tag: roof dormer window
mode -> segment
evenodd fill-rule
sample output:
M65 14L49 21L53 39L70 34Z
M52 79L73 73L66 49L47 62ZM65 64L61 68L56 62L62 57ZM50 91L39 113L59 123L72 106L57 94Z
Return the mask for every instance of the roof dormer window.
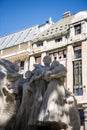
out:
M37 43L37 47L43 46L43 42L39 43Z
M58 37L60 38L55 39L56 44L57 42L61 42L62 41L62 37Z

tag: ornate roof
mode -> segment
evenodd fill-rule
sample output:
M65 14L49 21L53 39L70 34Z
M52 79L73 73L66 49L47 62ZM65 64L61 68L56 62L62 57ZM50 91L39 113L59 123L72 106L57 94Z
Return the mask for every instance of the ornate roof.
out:
M39 36L35 38L37 39L34 39L33 43L42 41L57 37L59 37L68 33L69 25L72 24L72 20L73 22L80 21L80 19L84 19L87 18L87 11L83 11L78 13L77 14L68 16L68 17L63 18L59 20L58 21L58 22L53 25L48 29L38 35Z
M69 28L69 23L70 25L72 18L73 20L73 16L69 16L69 17L64 18L58 21L58 22L53 25L48 29L38 35L38 37L36 37L35 41L34 39L34 42L41 41L52 38L53 37L59 36L64 33L66 33Z

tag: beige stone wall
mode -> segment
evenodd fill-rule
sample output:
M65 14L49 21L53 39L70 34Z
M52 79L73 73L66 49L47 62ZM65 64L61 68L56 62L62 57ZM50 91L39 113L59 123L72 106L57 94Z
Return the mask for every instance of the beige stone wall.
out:
M29 66L29 70L33 70L34 69L33 64L35 64L35 57L34 56L30 56L30 61Z
M5 55L11 54L18 51L18 46L13 46L15 47L8 48L4 50L3 51L2 56Z
M82 43L82 80L83 88L84 92L83 90L84 93L82 94L87 94L87 41L83 42Z
M20 50L23 50L28 49L28 44L26 43L20 45Z

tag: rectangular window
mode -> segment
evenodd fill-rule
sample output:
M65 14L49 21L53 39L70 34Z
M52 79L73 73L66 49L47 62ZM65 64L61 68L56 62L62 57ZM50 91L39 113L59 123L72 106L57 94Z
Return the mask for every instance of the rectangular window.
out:
M81 49L76 50L74 51L74 55L75 59L80 58L81 58Z
M58 52L54 52L53 55L54 59L57 59L58 55Z
M20 64L20 69L24 69L24 61L21 61Z
M42 46L43 46L43 43L39 43L38 42L37 47Z
M80 119L81 126L84 126L84 110L82 109L77 110L79 111Z
M73 64L73 79L74 91L75 95L82 95L82 61L80 60L78 61L74 61Z
M61 49L63 50L58 50L52 51L48 53L50 55L51 59L57 59L55 60L67 58L67 54L66 49Z
M80 46L75 46L74 49L74 58L76 59L81 58L82 53L81 55L82 51L81 53L81 46L79 45Z
M58 54L59 59L62 59L63 57L63 51L59 51Z
M55 42L61 42L62 41L62 37L55 39Z
M81 34L81 24L76 25L74 27L75 31L75 35Z
M59 59L67 58L66 57L66 50L63 50L58 52Z
M63 55L64 59L65 58L67 57L67 53L66 50L64 50Z

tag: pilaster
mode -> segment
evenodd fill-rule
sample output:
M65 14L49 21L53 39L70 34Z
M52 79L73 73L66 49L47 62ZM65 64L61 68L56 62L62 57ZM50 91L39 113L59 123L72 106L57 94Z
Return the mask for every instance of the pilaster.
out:
M85 104L83 104L84 112L84 124L85 130L87 130L87 103Z
M41 64L44 65L43 60L44 56L46 56L46 52L43 52L41 55Z
M85 93L82 94L87 94L87 41L83 42L82 43L82 80L83 88L85 89Z
M27 70L28 72L29 63L29 59L27 58L26 57L24 69L24 74Z
M71 45L67 46L67 89L71 92L73 92L73 62L72 64L73 56L73 47L74 46Z
M34 56L30 56L30 59L29 70L33 70L34 69L33 65L35 62L35 57Z

